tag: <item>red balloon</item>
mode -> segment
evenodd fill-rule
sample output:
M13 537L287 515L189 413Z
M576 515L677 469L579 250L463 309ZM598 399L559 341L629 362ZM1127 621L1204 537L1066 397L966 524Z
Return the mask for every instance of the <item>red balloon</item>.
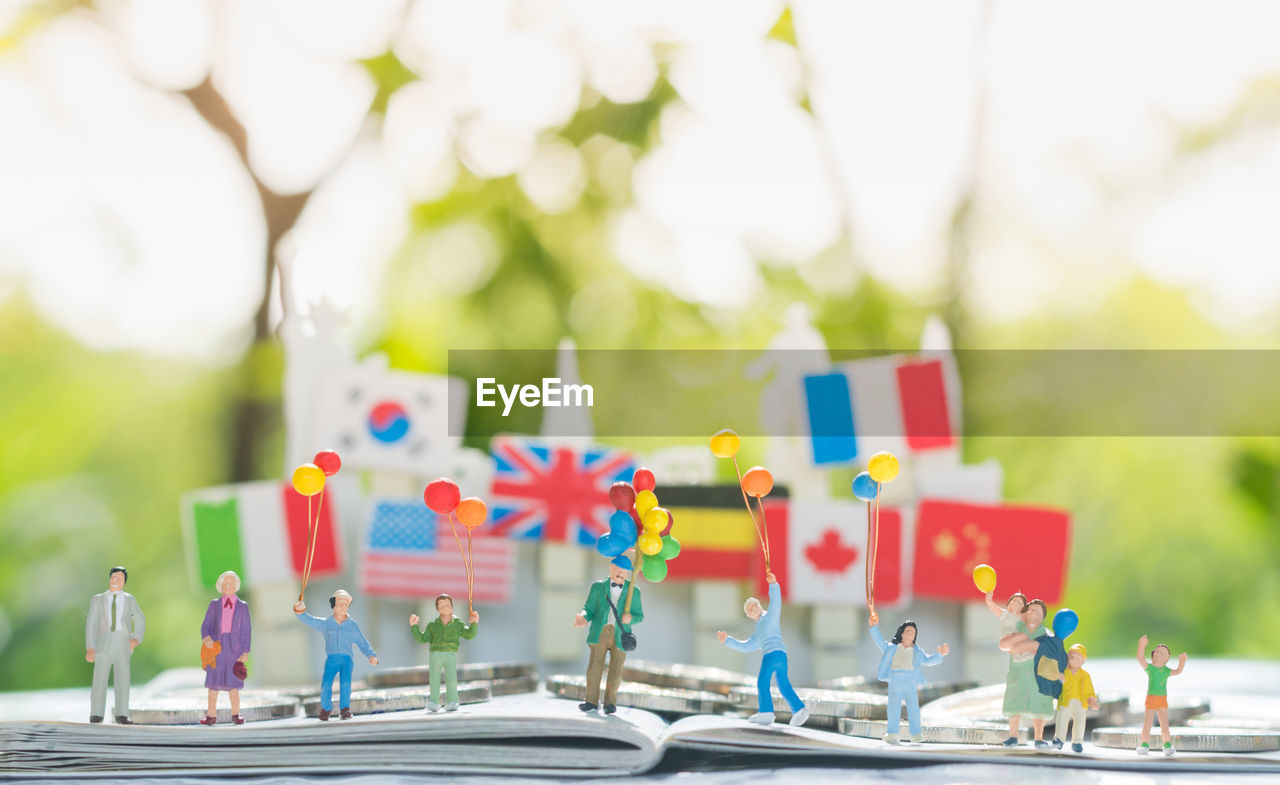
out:
M634 471L632 484L636 492L645 490L654 491L656 486L655 476L651 470L641 467Z
M313 463L322 470L326 477L335 475L340 470L341 464L341 460L337 452L332 450L322 450L314 456Z
M674 525L674 514L669 509L663 508L663 509L667 516L668 522L665 528L660 532L660 536L665 537L670 533Z
M612 484L609 491L609 498L615 509L622 511L628 511L634 506L636 493L635 489L628 483L624 481L620 481Z
M427 485L424 494L425 503L431 510L439 514L448 514L457 507L461 498L459 488L455 481L445 478L438 478Z

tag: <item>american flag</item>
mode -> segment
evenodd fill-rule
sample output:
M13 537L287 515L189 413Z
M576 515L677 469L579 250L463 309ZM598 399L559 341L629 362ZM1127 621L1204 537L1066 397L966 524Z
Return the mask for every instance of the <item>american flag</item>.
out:
M491 443L495 466L491 497L493 534L515 538L576 543L583 546L594 546L599 536L609 531L608 519L614 510L608 498L609 487L614 481L630 480L634 469L633 457L624 451L599 448L580 450L565 446L544 444L532 440L498 437Z
M449 527L449 520L427 509L420 499L376 500L367 532L359 576L361 589L366 594L414 599L448 593L460 604L464 601L467 591L464 563ZM514 542L486 534L474 537L472 550L474 601L504 603L510 600L515 568ZM455 523L464 548L466 544L465 528Z

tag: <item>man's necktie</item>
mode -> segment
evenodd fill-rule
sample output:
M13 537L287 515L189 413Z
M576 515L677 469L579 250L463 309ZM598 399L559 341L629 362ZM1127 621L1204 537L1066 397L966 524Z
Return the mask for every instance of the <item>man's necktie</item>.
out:
M112 599L111 618L111 631L116 631L117 625L117 604L116 606L117 595L113 593Z

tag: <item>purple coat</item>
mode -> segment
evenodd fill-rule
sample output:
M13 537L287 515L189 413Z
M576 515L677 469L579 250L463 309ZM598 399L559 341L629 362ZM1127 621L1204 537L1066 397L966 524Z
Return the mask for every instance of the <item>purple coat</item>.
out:
M230 634L224 636L221 632L222 608L224 598L220 596L211 601L201 627L201 638L208 637L222 644L222 649L218 655L215 667L206 671L206 687L213 689L238 689L243 687L243 681L235 677L232 671L235 661L242 655L250 651L251 639L251 622L247 603L237 598L235 602Z

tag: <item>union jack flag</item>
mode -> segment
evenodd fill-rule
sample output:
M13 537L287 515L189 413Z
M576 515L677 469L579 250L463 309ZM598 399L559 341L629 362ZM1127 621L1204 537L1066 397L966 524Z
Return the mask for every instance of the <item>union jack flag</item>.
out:
M493 439L491 449L495 465L490 497L493 535L524 539L575 543L589 547L594 546L599 536L609 531L608 519L614 509L608 498L609 486L616 481L631 479L635 467L633 457L625 451L597 447L586 450L507 437Z

